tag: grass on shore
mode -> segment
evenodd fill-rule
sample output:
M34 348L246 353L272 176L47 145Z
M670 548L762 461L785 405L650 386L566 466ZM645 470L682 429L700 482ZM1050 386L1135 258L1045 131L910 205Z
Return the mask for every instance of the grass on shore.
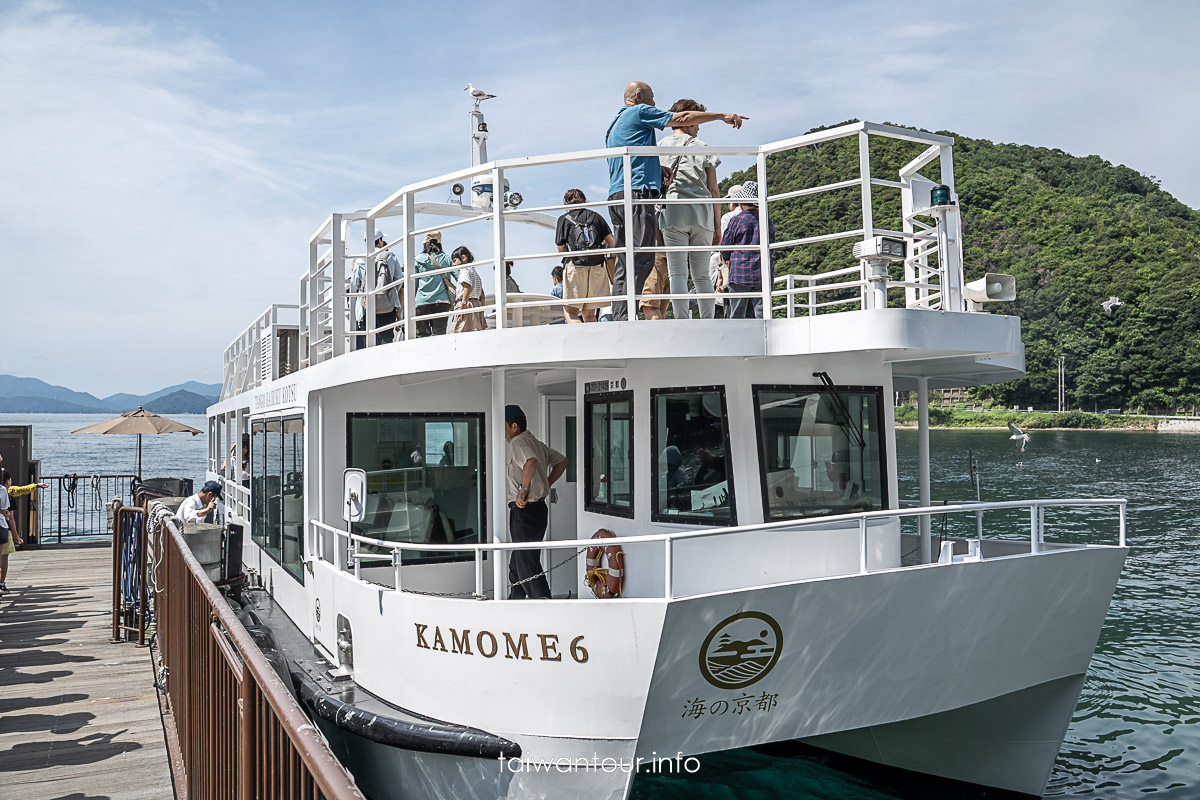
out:
M1156 424L1152 418L1112 414L1098 414L1075 410L1060 412L1030 412L995 409L976 411L965 408L931 407L929 411L930 426L956 428L1005 428L1010 421L1019 428L1028 430L1057 428L1074 429L1104 429L1155 430ZM898 426L915 426L917 422L917 409L915 405L907 404L895 407L895 419Z

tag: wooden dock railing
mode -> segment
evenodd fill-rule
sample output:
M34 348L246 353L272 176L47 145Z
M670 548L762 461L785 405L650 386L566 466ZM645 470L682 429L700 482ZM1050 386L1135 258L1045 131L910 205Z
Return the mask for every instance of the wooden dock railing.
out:
M164 551L159 570L156 615L159 646L166 673L165 686L180 751L188 800L364 800L353 779L342 767L185 544L179 527L171 520L159 542Z

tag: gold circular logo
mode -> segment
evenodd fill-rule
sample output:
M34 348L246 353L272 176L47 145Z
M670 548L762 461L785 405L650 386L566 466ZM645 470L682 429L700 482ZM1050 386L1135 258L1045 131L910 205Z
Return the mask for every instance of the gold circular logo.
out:
M751 611L735 614L722 621L710 631L699 651L699 669L706 681L717 688L736 690L752 685L768 674L778 661L783 641L782 632L777 622L767 614Z

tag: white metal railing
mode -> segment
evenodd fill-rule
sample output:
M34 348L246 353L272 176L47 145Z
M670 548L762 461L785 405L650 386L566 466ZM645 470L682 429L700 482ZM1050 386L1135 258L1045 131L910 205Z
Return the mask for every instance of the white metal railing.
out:
M484 598L483 554L490 551L498 554L515 550L542 550L581 549L614 543L624 546L636 544L662 544L664 551L664 599L674 599L673 550L676 542L766 531L822 527L822 532L829 532L831 523L849 532L856 532L858 540L858 574L868 574L868 523L878 519L924 518L958 513L975 514L980 521L985 512L1012 509L1030 509L1029 552L1036 555L1042 552L1045 544L1045 512L1046 508L1116 506L1119 512L1118 547L1125 547L1127 499L1121 498L1100 499L1046 499L955 504L908 509L892 509L719 528L711 528L645 535L619 537L614 540L581 539L528 542L504 542L445 544L398 542L371 538L333 527L314 519L309 522L315 534L315 557L324 561L325 533L334 536L334 566L340 570L352 569L356 578L361 579L361 566L364 561L387 561L394 569L395 591L402 591L401 567L404 552L474 553L474 596ZM497 556L493 561L493 598L504 600L505 559ZM981 559L983 529L981 524L975 542ZM385 549L387 554L363 552L363 546ZM845 523L856 523L856 529L844 528Z
M652 199L625 197L579 204L506 209L500 197L506 174L546 166L621 159L626 186L630 186L634 156L679 156L678 148L626 147L493 161L405 186L370 210L329 216L310 239L310 264L301 279L301 366L306 366L351 351L355 335L363 337L367 347L375 346L376 334L392 330L398 338L414 338L417 322L439 321L465 313L494 314L497 329L512 326L502 267L507 262L562 258L559 252L513 252L506 245L507 221L551 226L557 217L547 215L573 208L622 208L628 221L635 205L697 204L698 198ZM622 290L587 302L621 303L636 311L638 300L761 299L763 308L788 318L840 311L888 307L888 289L904 289L904 307L950 311L971 311L962 298L963 274L961 228L957 205L931 206L930 192L936 183L920 174L920 169L937 162L940 182L948 186L955 202L951 138L861 121L756 147L720 146L688 147L687 155L753 156L760 197L767 198L756 207L764 231L772 204L833 191L858 189L863 223L853 230L822 232L772 243L764 239L759 245L761 272L761 285L743 293L637 293L633 280L627 280ZM458 267L414 273L419 238L429 232L446 230L472 222L491 222L492 256L472 262L476 268L492 265L497 276L496 292L482 308L416 314L416 281L452 272ZM827 242L887 235L906 241L903 277L893 276L885 263L860 260L845 268L818 274L775 276L772 256L782 251ZM857 138L860 171L856 178L770 194L766 164L769 156L844 138ZM490 210L446 203L438 212L461 218L418 226L417 216L435 212L436 204L419 200L417 195L474 178L488 180L495 189ZM872 177L869 144L871 136L927 144L925 151L902 168L896 181ZM362 292L346 291L347 266L356 258L374 259L395 252L404 266L403 276L384 287L375 286L375 268L366 269ZM623 246L596 250L592 254L623 255L630 278L635 255L757 249L752 247L636 247L629 236ZM894 231L874 225L872 198L875 189L900 192L902 230ZM399 289L401 304L396 323L375 325L375 298L392 287ZM373 244L377 221L399 217L404 231L377 250ZM580 301L546 297L510 304L514 307L557 309ZM363 245L348 251L347 235L352 222L366 225ZM361 299L365 304L366 331L355 331L355 304Z
M299 330L300 326L296 313L300 309L293 305L273 304L264 311L226 347L223 358L223 380L221 396L222 400L253 388L263 383L263 341L270 344L270 380L279 376L279 364L275 362L278 354L277 333L282 330Z
M237 482L221 476L220 480L223 487L223 497L228 515L235 516L248 523L250 519L251 500L250 489Z

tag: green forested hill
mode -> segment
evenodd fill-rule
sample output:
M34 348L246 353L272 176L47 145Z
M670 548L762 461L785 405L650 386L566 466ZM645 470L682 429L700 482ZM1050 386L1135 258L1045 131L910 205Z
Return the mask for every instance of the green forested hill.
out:
M1085 409L1119 407L1161 411L1200 403L1200 215L1160 189L1155 179L1095 156L1077 157L1059 150L993 142L954 135L955 177L962 210L966 276L969 281L989 271L1016 275L1018 291L1015 303L989 304L989 310L1021 316L1028 373L1022 381L972 390L978 399L1020 405L1049 405L1057 401L1057 357L1065 357L1069 403ZM849 138L768 158L768 178L771 194L858 177L857 139ZM862 225L858 190L848 189L771 204L780 240L856 228ZM781 257L779 273L810 273L853 265L850 240L794 248ZM920 145L871 137L872 176L896 180L898 169L925 148ZM876 227L901 229L898 191L876 187L872 195ZM1126 302L1109 319L1099 304L1112 294ZM733 175L722 187L754 177L747 172ZM921 171L927 178L939 179L936 163Z

